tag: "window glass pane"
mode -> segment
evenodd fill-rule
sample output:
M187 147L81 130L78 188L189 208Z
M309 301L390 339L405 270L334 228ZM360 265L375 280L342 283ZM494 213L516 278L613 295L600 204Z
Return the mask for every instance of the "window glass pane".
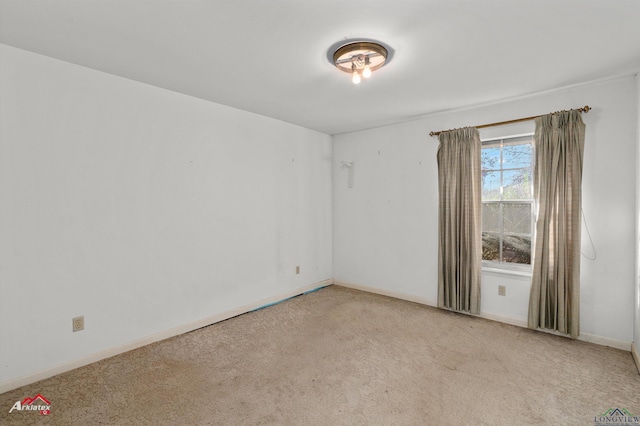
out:
M482 200L500 200L500 171L486 171L482 170Z
M509 236L505 235L503 243L503 261L508 263L531 264L531 237Z
M481 154L482 182L482 260L500 263L531 265L532 204L532 164L533 152L532 135L483 142Z
M483 147L481 151L481 168L484 170L488 169L491 170L495 170L500 169L500 146L492 146L490 147Z
M532 198L531 191L531 172L529 168L525 169L508 170L503 172L503 200L517 200L530 199Z
M503 210L504 232L507 233L531 234L531 205L528 203L504 203ZM483 218L483 224L484 222L484 216Z
M518 144L516 145L505 145L503 148L503 161L502 168L506 169L513 168L528 168L531 164L532 146L529 144Z
M482 260L499 261L500 259L500 239L499 235L482 232Z
M482 230L492 232L500 232L500 203L487 203L483 204L482 215Z

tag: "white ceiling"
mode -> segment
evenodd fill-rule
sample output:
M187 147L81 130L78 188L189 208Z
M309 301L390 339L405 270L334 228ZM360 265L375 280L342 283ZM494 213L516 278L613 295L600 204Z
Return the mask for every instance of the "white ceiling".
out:
M0 42L8 45L292 123L333 135L412 119L435 112L491 102L616 75L633 74L640 70L640 0L208 0L0 0ZM337 71L327 58L331 45L358 38L379 40L393 50L392 60L368 80L353 86L348 74Z

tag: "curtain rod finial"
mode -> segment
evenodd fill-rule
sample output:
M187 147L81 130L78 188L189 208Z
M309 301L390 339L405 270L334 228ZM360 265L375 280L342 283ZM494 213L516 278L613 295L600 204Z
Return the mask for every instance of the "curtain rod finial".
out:
M585 105L582 109L583 112L587 113L593 108L591 108L587 105Z

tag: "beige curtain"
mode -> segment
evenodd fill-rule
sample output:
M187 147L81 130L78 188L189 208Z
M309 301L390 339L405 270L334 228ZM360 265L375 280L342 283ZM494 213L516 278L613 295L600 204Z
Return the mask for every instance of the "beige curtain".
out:
M532 284L530 296L528 323L530 328L541 328L555 330L575 337L579 336L579 316L581 187L585 126L578 111L566 111L536 118L534 169L534 198L538 211L536 220Z
M440 144L437 155L439 183L439 241L438 264L438 307L478 314L480 309L481 236L481 144L477 128L468 127L439 133Z

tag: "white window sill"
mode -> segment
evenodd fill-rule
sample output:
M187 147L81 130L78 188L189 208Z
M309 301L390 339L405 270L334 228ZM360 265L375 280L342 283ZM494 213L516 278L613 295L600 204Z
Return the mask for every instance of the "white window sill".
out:
M488 272L515 276L532 277L532 271L511 269L506 268L502 268L487 266L482 266L482 272Z

